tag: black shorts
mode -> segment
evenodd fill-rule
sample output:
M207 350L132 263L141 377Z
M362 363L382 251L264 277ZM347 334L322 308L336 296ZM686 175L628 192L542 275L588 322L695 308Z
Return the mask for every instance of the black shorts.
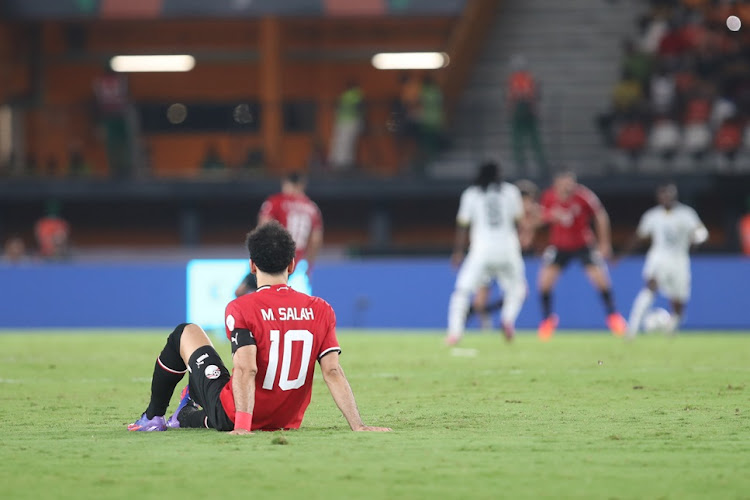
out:
M214 348L209 345L201 347L194 352L190 358L188 366L189 373L189 390L191 399L203 407L206 419L206 427L212 428L222 431L228 431L233 429L234 425L229 418L224 409L220 399L220 393L230 379L230 373Z
M563 269L573 260L579 260L584 267L592 265L601 266L604 262L598 250L591 247L584 247L574 250L558 250L555 246L551 245L546 248L543 255L543 261L544 265L555 265Z

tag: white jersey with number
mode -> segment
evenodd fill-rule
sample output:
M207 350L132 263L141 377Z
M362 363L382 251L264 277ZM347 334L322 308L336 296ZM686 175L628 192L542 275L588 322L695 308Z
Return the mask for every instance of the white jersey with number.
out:
M691 279L689 253L690 247L693 242L697 231L704 227L696 212L686 205L678 204L668 210L661 206L654 207L646 212L643 216L637 230L638 235L645 238L651 238L651 246L648 252L643 272L644 280L655 280L660 290L670 299L685 302L690 298L690 283Z
M513 252L521 250L516 227L516 223L523 213L523 205L520 190L513 184L504 182L500 184L492 184L485 190L477 186L472 186L462 193L457 219L458 224L465 226L470 226L470 249L474 250L479 248Z

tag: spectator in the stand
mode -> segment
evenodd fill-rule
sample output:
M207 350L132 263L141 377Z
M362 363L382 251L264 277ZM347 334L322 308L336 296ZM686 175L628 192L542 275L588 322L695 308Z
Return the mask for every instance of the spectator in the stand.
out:
M417 165L417 174L423 175L426 166L434 157L443 141L444 127L444 112L443 93L435 79L428 75L423 78L420 95L419 116L419 149Z
M669 29L668 23L665 17L660 12L660 14L646 18L643 23L642 33L640 41L640 47L642 51L651 54L657 53L661 42Z
M60 204L55 201L48 201L46 208L46 214L36 222L34 230L40 256L49 259L60 259L68 257L70 252L70 246L69 242L70 232L69 224L60 216Z
M644 89L648 83L652 70L652 58L646 53L637 49L636 45L632 40L628 39L623 44L624 59L622 65L623 72L630 75L641 84Z
M422 91L422 82L414 73L402 73L399 78L400 88L400 93L394 104L392 124L396 139L396 145L398 152L400 167L403 168L409 165L414 154L418 137L419 125L420 98Z
M116 177L126 177L131 174L133 166L133 154L134 130L128 84L126 77L108 69L105 74L95 79L94 84L94 91L99 119L104 131L110 174Z
M719 127L714 138L714 146L717 152L721 154L725 160L733 162L742 145L742 122L737 116L724 121Z
M204 157L201 163L201 169L205 172L213 172L225 170L226 165L221 156L216 145L217 144L210 144L207 149Z
M676 85L674 77L667 69L665 65L662 65L651 78L650 83L650 93L652 108L654 112L661 114L671 112L674 108L676 97Z
M621 80L617 83L613 89L611 98L612 102L610 110L601 114L597 118L597 124L607 147L615 147L619 141L618 136L618 127L625 118L632 118L637 112L643 99L643 88L639 81L633 77L631 73L627 71L623 71Z
M668 31L666 34L661 40L659 44L658 52L661 57L676 58L680 56L690 48L689 42L684 35L685 35L681 25L675 18L670 22Z
M522 172L526 172L525 143L528 141L534 153L541 176L546 177L548 173L547 164L540 135L539 112L540 90L535 78L527 68L526 59L520 55L516 55L511 62L512 71L508 80L506 93L511 122L511 137L515 164Z
M13 264L21 262L26 259L26 247L23 239L19 236L13 234L6 242L4 246L3 261Z
M733 100L725 96L719 96L712 102L709 121L712 129L716 130L727 120L737 115L737 107L733 101Z
M662 157L666 161L672 160L678 151L680 143L680 131L676 122L667 114L660 114L655 119L650 132L649 141L651 150Z
M329 164L335 170L339 171L349 169L354 166L359 138L364 126L364 96L358 82L352 81L348 83L346 90L340 96L337 103L335 120L329 157Z
M620 82L613 88L612 98L615 111L619 114L623 114L631 112L642 102L643 96L643 88L640 82L633 74L624 69Z
M617 138L616 144L618 149L625 152L630 156L631 160L635 163L639 160L645 148L647 139L645 127L642 121L636 115L631 115L624 120L622 124L618 127Z
M712 100L711 89L709 85L703 82L696 82L688 96L687 101L684 118L683 148L698 161L703 159L711 145L711 132L709 126L709 120Z
M422 80L412 73L405 73L401 75L401 86L399 98L399 104L403 117L403 127L404 133L415 138L419 120L420 103L422 92Z

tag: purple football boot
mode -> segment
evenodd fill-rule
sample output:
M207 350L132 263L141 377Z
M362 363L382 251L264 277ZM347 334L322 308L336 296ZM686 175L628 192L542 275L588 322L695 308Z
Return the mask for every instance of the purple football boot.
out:
M181 393L181 398L179 403L175 411L169 418L166 424L168 428L176 429L181 427L178 418L180 411L191 402L189 391L189 386L185 386Z
M151 419L148 419L145 413L135 422L128 425L128 431L142 431L146 432L159 431L167 431L167 425L164 416L155 416Z

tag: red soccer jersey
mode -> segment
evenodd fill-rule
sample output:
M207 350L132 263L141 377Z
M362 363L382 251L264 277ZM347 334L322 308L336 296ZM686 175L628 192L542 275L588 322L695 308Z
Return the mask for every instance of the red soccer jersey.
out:
M298 195L279 193L268 197L261 207L259 217L269 217L277 221L289 231L296 245L296 260L299 261L304 258L308 241L312 231L322 227L322 217L318 206L304 194Z
M561 200L553 188L546 190L543 194L541 200L544 220L550 224L550 243L560 250L568 251L581 249L593 243L594 236L590 226L592 216L601 208L601 204L597 196L587 188L579 185L572 195L565 200Z
M226 333L231 342L231 332L236 329L247 329L252 333L257 343L257 367L255 400L252 429L274 430L299 428L311 398L315 361L333 351L341 352L335 332L335 314L330 305L322 299L297 292L285 285L262 286L254 293L242 296L229 303L226 309ZM235 409L231 378L220 394L221 402L229 418L234 421Z

